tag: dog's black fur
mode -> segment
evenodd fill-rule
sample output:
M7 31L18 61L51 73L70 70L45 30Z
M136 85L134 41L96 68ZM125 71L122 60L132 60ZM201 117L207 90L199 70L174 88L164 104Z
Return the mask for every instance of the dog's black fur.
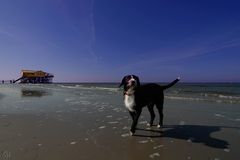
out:
M131 130L130 131L132 136L135 133L136 127L143 107L147 106L150 113L151 118L150 119L149 125L152 127L155 116L154 110L153 108L155 104L159 114L159 122L158 127L161 127L163 124L163 112L164 94L164 90L176 84L180 79L180 78L177 79L165 86L161 86L157 84L153 83L142 85L140 85L140 82L138 77L134 75L128 75L123 78L121 83L118 87L124 86L124 98L128 98L125 96L133 96L135 102L130 111L129 112L131 116L133 121L131 126Z

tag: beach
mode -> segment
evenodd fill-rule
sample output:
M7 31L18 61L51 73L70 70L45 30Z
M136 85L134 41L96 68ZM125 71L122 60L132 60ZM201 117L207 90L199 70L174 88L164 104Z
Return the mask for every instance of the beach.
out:
M109 159L122 160L168 159L221 160L227 159L236 160L240 158L239 152L240 142L240 96L239 84L206 84L202 85L197 84L179 85L168 90L165 97L164 112L164 127L158 130L156 126L150 127L146 126L150 117L146 107L139 120L135 136L130 136L129 131L131 123L131 119L127 110L124 106L122 90L117 87L117 84L49 84L45 85L21 84L2 84L0 87L0 160L4 159L19 160L40 160L49 159L54 160L75 159L88 160L95 159L104 160ZM158 115L155 120L155 125L158 120Z

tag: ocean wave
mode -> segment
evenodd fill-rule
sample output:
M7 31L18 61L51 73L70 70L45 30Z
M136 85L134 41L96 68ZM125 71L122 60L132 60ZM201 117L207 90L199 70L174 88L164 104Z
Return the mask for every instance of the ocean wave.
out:
M67 85L59 85L59 87L63 88L74 89L78 88L79 87Z
M87 86L76 84L78 85L58 85L62 88L74 89L78 89L93 90L103 90L113 92L118 92L119 90L119 88L109 87L105 87L91 86Z
M120 90L118 88L114 88L102 87L94 87L94 89L101 90L105 90L114 92L118 92Z
M238 96L233 96L221 95L221 94L217 96L220 98L228 99L232 99L235 100L233 99L240 100L240 97Z
M164 97L167 99L179 100L194 101L203 101L210 102L225 103L236 104L240 103L240 101L239 97L223 96L218 96L214 98L212 97L192 97L189 95L190 96L185 95L184 97L182 96L176 96L168 95Z
M228 90L221 88L217 88L217 89L210 86L204 88L195 86L195 87L188 88L184 87L180 88L180 87L173 89L167 90L165 95L166 99L184 100L189 101L205 101L209 102L226 103L240 103L240 92L238 89L232 90ZM105 91L115 93L120 93L121 91L119 88L115 87L115 84L105 84L107 85L101 84L60 84L58 85L62 88L74 89L79 90Z
M240 96L236 95L225 94L221 93L210 93L212 94L208 93L202 93L199 95L206 97L215 97L229 99L240 99Z
M205 101L205 99L200 98L186 97L182 97L178 96L180 97L176 96L166 96L164 97L168 99L181 100L185 100L198 101Z

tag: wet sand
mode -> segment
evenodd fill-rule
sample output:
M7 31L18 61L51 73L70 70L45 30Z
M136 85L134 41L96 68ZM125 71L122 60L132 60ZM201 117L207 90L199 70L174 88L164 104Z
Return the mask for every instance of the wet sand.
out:
M149 118L149 114L145 108L143 112L138 124L138 129L135 136L129 136L129 128L131 121L127 111L123 105L121 92L117 91L113 93L105 90L96 91L94 95L86 89L82 97L77 94L53 91L39 98L39 94L35 94L30 100L22 97L17 98L13 96L16 102L11 105L16 107L17 104L24 103L24 106L17 106L20 108L25 108L21 111L7 112L4 107L0 114L0 159L37 160L49 159L53 160L78 159L97 159L101 160L111 159L120 160L124 159L128 160L133 159L143 160L148 159L197 159L201 160L205 159L220 160L225 159L238 160L240 156L238 152L240 145L240 110L237 105L195 102L180 100L166 100L164 109L165 117L165 125L162 129L158 129L154 126L150 128L146 125ZM1 101L5 104L6 95Z

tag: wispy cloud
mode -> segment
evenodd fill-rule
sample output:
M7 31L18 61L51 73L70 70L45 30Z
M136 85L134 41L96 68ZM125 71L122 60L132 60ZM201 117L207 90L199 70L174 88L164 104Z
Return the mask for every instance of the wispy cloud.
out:
M58 3L61 13L66 22L69 26L69 29L76 35L74 36L78 36L79 40L82 42L81 45L88 49L88 53L94 62L98 62L100 58L99 57L95 52L95 48L96 36L95 32L94 13L94 0L80 1L79 3L81 4L78 9L81 14L77 17L73 14L71 6L64 0L60 0Z
M90 11L90 29L91 27L90 34L90 53L93 57L96 62L98 62L99 58L95 52L94 50L96 39L95 30L94 15L94 0L91 0Z
M16 36L10 32L2 28L0 28L0 35L2 35L12 39L16 40Z
M190 59L195 57L207 55L215 53L224 49L240 46L240 39L232 39L228 37L225 35L221 36L218 36L214 38L206 37L202 38L201 36L201 41L197 40L200 37L195 37L196 40L191 39L185 40L179 44L173 45L169 48L160 48L148 53L143 53L143 55L148 55L141 59L137 59L134 61L119 68L119 70L136 69L140 69L144 67L145 66L153 66L158 67L162 66L165 67L172 66L175 62L179 62Z

